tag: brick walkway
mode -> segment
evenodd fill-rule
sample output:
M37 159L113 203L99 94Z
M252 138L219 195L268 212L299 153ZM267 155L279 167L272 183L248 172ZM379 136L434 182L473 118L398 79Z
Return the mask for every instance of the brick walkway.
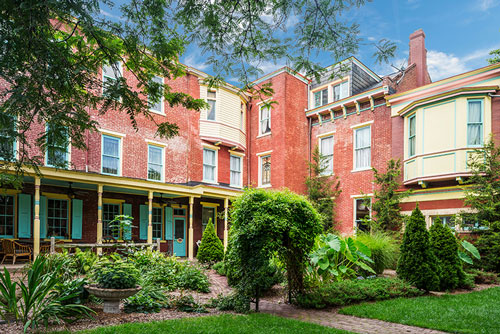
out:
M288 304L279 304L262 301L259 305L260 311L278 316L297 319L339 329L346 330L362 334L399 334L403 333L408 334L442 334L446 332L422 328L387 322L373 319L361 318L340 314L333 312L300 309Z

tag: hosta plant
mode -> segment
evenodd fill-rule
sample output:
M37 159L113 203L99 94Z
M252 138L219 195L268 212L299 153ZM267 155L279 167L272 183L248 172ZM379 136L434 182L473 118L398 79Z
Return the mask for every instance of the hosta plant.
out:
M339 281L357 276L356 269L360 268L375 275L375 271L366 263L373 263L371 256L371 252L369 248L361 242L350 237L344 238L330 233L325 235L321 235L317 241L317 249L310 254L310 261L309 272L312 274L318 274L323 281L333 279Z

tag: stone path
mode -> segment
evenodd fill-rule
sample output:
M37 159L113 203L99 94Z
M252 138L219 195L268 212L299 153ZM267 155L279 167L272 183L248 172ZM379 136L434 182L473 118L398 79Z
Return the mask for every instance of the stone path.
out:
M260 311L278 316L297 319L339 329L346 330L362 334L399 334L403 333L408 334L444 334L445 332L393 323L373 319L361 318L326 311L310 310L300 309L288 304L279 304L263 301L259 305Z

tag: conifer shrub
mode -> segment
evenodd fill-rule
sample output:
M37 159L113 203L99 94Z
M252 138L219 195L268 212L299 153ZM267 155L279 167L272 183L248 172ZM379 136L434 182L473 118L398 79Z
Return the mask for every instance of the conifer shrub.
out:
M447 225L443 225L439 217L430 228L430 242L432 250L437 259L439 265L441 269L440 276L440 288L442 291L447 290L452 290L457 288L463 286L465 278L465 273L463 270L462 263L458 255L458 242L452 231Z
M400 257L398 263L397 272L398 276L419 288L427 291L439 289L440 282L439 277L440 268L436 258L432 251L429 239L429 233L426 228L425 219L417 205L410 218L408 219L403 238Z
M221 241L217 236L213 224L210 218L208 223L203 234L200 246L198 250L197 257L198 261L202 263L207 263L212 264L223 260L224 256L224 249L223 245Z
M491 222L490 229L480 236L475 244L478 250L481 255L481 259L477 266L484 270L484 271L500 273L500 222Z

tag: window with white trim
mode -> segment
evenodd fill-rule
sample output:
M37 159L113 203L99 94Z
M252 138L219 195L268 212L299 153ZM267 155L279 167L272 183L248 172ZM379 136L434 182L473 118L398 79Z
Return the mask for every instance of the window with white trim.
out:
M321 161L323 165L322 166L324 170L323 169L322 175L329 175L333 174L333 135L332 136L328 136L326 137L320 138L320 153L322 157Z
M204 148L203 151L203 180L207 182L216 182L217 162L217 151L212 149Z
M8 195L4 195L0 194L0 237L5 238L14 238L14 210L15 206L14 201L14 196Z
M467 126L467 142L468 146L483 146L483 100L469 100L468 103Z
M455 221L455 217L453 216L434 216L436 217L432 217L432 224L433 224L437 221L438 217L440 219L442 224L449 227L454 231L455 231L456 227Z
M148 145L148 180L163 181L163 148L153 145Z
M207 111L207 120L216 120L216 96L217 96L215 91L208 91L207 94L207 103L209 104L209 108Z
M345 98L348 97L349 93L349 90L348 81L345 81L341 83L334 86L333 87L333 101L337 101Z
M259 134L262 135L266 134L271 132L271 107L269 106L260 106L259 111L259 125L260 129Z
M46 166L61 167L67 167L69 160L68 153L68 144L69 146L68 135L66 129L56 129L52 126L49 123L46 128L47 130L47 135L46 162Z
M237 187L241 187L242 165L241 160L242 162L242 158L238 156L232 155L230 155L230 185L233 186Z
M354 208L355 226L356 230L361 231L369 231L369 226L367 220L369 220L371 216L371 198L359 198L354 200Z
M47 237L53 237L61 239L69 239L69 201L64 199L53 199L49 198L47 201Z
M271 184L271 155L268 155L260 157L261 181L261 186L270 186Z
M318 107L324 105L328 103L328 90L326 87L325 89L315 92L314 93L314 107Z
M103 95L105 96L109 96L107 91L111 86L115 85L117 80L122 77L122 69L121 62L116 62L116 63L112 65L108 64L104 64L102 67L103 77Z
M354 157L355 161L354 165L356 170L359 169L365 169L370 168L371 164L371 126L368 126L356 129L355 130L355 141L354 146L355 150Z
M416 154L416 117L417 116L413 115L408 118L408 154L410 158Z
M120 152L121 138L111 136L107 135L102 135L102 173L107 174L116 175L120 175Z
M163 96L156 102L147 102L149 103L149 107L151 111L157 113L164 114L164 100ZM163 84L164 79L163 78L158 76L154 76L151 80L158 84Z

